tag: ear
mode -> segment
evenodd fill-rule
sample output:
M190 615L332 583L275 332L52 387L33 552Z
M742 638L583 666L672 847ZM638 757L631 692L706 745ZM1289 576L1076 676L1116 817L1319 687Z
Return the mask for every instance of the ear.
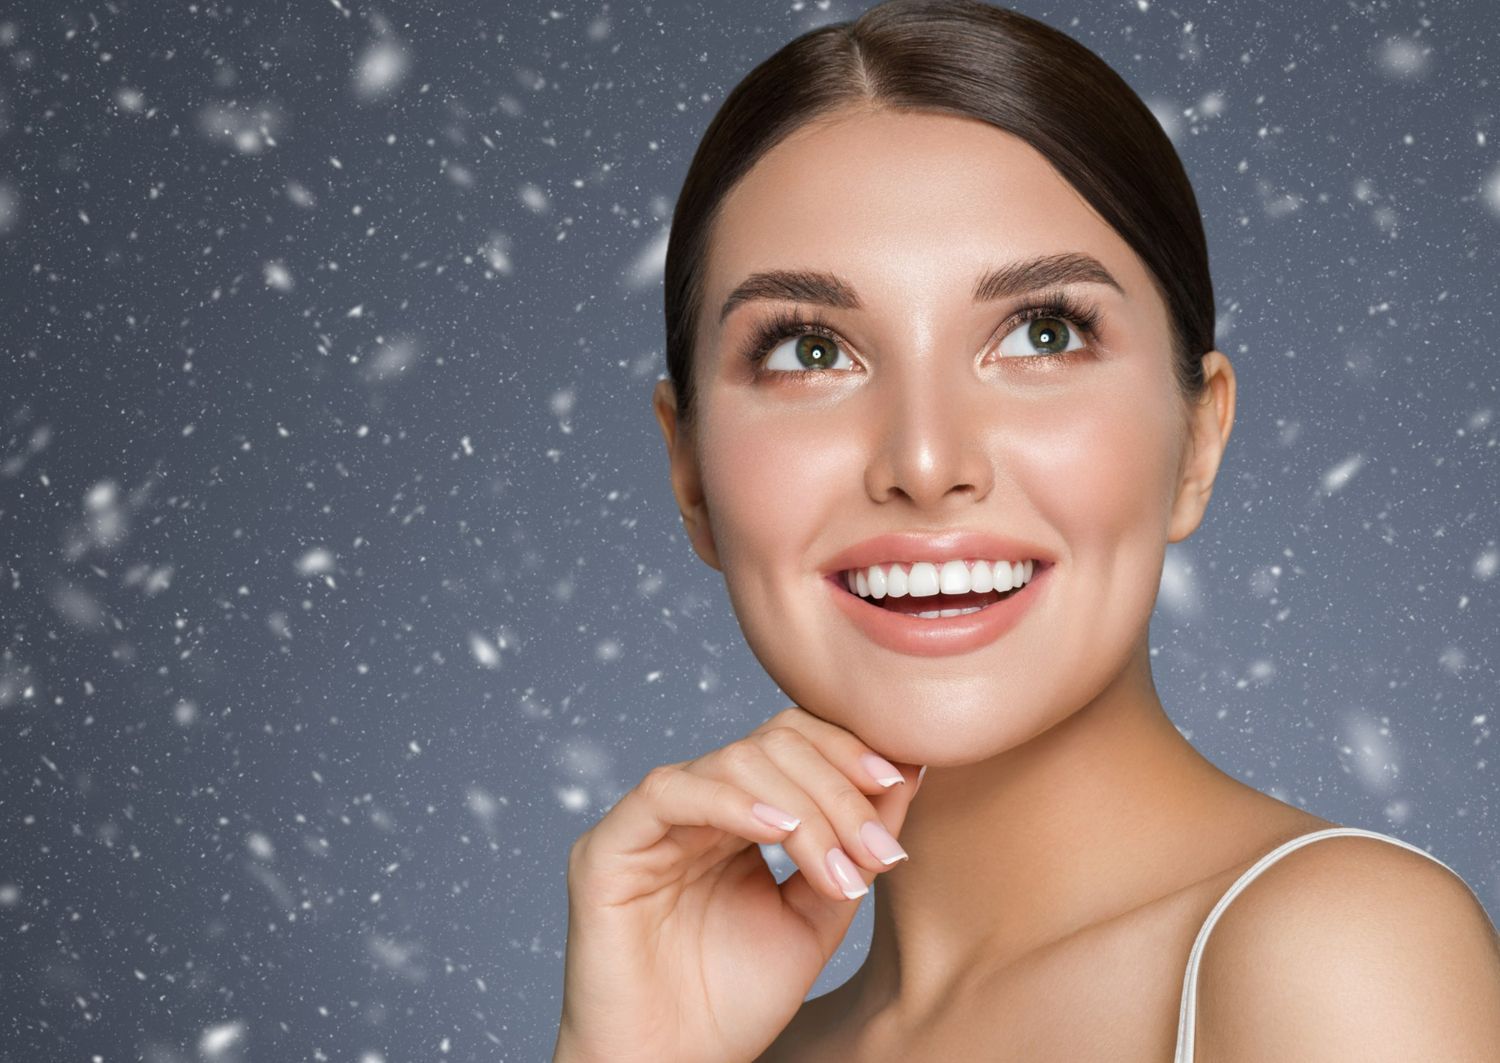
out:
M1230 436L1234 419L1236 387L1234 371L1227 357L1217 349L1203 355L1204 387L1199 397L1191 401L1187 422L1188 437L1168 526L1167 542L1177 542L1187 538L1200 524L1208 503L1222 456Z
M652 398L654 412L662 431L668 452L672 490L687 534L695 551L702 560L715 569L721 571L703 494L701 477L694 440L691 432L679 430L675 390L669 378L656 381Z

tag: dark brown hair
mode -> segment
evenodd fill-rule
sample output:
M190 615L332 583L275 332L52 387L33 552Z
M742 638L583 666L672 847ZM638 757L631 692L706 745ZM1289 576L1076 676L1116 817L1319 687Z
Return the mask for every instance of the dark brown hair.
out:
M1202 393L1202 355L1213 347L1214 305L1206 241L1195 196L1177 153L1157 119L1124 80L1095 53L1064 33L1028 16L974 0L885 0L851 21L823 26L796 37L755 67L732 89L702 135L675 205L666 253L664 283L667 367L677 395L678 417L686 425L694 421L693 348L702 307L706 256L714 221L727 193L765 153L800 126L849 106L945 113L979 119L1025 140L1056 168L1144 261L1172 320L1174 375L1185 398Z

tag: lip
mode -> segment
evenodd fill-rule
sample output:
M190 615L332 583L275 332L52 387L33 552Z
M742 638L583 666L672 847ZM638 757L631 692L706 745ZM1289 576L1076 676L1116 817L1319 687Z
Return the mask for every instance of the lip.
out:
M823 580L834 597L836 606L870 639L884 648L903 654L928 657L946 656L973 651L994 642L1014 627L1051 584L1052 562L1045 562L1034 567L1032 580L1010 597L992 604L975 613L945 618L925 619L891 611L866 601L848 589L839 576L841 569L828 573ZM993 559L1006 559L1002 552ZM845 567L860 567L857 562ZM900 561L899 556L887 560Z
M940 563L952 559L993 561L997 560L1018 561L1034 559L1049 567L1055 559L1039 545L1018 539L977 531L954 531L934 534L908 533L886 533L854 545L829 559L822 568L823 575L833 577L848 569L895 563L910 564L925 561Z

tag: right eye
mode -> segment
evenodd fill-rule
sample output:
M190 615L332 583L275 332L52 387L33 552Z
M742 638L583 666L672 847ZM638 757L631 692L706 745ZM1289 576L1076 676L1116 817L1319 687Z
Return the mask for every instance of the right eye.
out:
M800 327L782 334L792 342L777 342L781 337L771 340L775 345L769 348L761 360L763 371L798 374L805 370L825 370L839 367L840 358L849 365L853 364L836 339L820 331Z

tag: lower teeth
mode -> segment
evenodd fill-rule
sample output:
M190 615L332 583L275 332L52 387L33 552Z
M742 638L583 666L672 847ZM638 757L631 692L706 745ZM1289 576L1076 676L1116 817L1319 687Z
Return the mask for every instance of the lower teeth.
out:
M910 617L925 619L937 619L970 614L978 612L1000 601L1004 601L1015 595L1021 588L1013 588L1005 592L1001 592L998 598L984 605L959 608L950 608L901 614ZM873 605L879 605L879 600L866 597L861 599Z

